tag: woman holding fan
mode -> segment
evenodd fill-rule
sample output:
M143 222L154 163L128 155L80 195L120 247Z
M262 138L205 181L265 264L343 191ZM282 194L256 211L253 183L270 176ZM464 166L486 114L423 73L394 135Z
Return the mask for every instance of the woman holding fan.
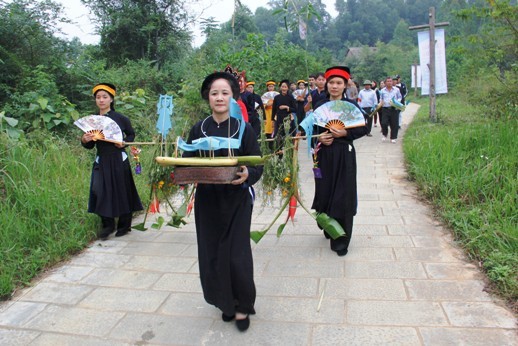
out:
M318 166L315 176L315 194L312 207L319 213L325 213L339 222L345 232L345 236L330 240L330 248L340 256L346 256L351 239L353 224L353 219L357 209L356 157L353 141L367 134L367 127L363 126L345 129L325 128L316 126L316 134L321 133L314 144L315 162ZM325 87L328 97L315 105L315 110L330 101L347 101L359 108L355 101L344 98L344 93L347 87L350 76L350 68L343 66L336 66L327 69L325 73L326 83ZM324 232L326 239L330 237Z
M264 105L265 112L264 113L264 131L266 136L269 137L274 133L274 122L272 116L272 112L273 100L275 96L279 94L275 89L276 82L273 80L268 80L266 83L267 88L267 92L264 93L261 98Z
M116 231L115 237L123 236L131 231L132 213L143 209L132 175L130 164L124 143L113 143L94 139L95 135L90 133L84 133L81 139L82 146L89 150L96 147L97 153L92 170L88 212L97 214L101 217L102 227L98 237L105 241L110 234ZM116 86L106 83L100 83L93 87L93 95L100 115L108 117L117 123L125 137L124 142L132 142L136 135L129 119L120 113L115 112L114 103L114 98L116 94Z

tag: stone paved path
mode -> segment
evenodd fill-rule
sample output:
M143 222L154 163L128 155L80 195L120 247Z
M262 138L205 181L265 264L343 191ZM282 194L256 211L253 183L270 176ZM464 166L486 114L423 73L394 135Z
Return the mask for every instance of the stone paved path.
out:
M234 324L221 322L219 311L203 301L198 275L195 234L193 220L180 230L169 228L144 232L133 231L127 236L93 244L86 251L54 270L10 301L0 305L0 345L327 345L518 345L516 317L485 292L483 278L475 266L465 260L460 250L454 246L450 234L434 220L428 207L418 200L415 187L406 180L401 144L380 143L379 127L374 127L372 136L356 141L358 164L359 208L349 254L343 258L335 255L311 218L301 208L297 210L295 225L289 224L280 238L275 237L275 229L258 244L253 246L257 292L256 315L251 318L251 328L245 333L238 332ZM314 188L310 170L311 164L302 143L300 154L302 190L306 205L310 207ZM253 230L259 230L271 219L275 209L259 207L260 201L254 211ZM402 134L418 107L411 103L405 113Z

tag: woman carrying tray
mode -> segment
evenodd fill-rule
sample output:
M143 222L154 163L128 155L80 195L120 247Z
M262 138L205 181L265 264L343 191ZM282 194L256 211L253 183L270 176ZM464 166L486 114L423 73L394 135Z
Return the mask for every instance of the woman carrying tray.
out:
M241 166L236 178L229 184L198 184L195 197L195 220L197 236L200 278L205 300L221 310L223 321L229 322L235 319L237 328L241 331L248 329L250 323L249 314L255 314L254 306L256 295L253 273L253 261L250 242L250 231L253 202L253 191L251 186L259 180L262 174L262 166ZM209 136L238 138L240 126L245 126L239 149L219 149L211 152L200 150L183 152L183 157L206 156L226 157L231 156L260 156L261 152L255 134L250 124L230 116L230 100L239 98L239 84L233 75L223 72L216 72L206 77L201 88L201 97L209 102L212 114L194 125L190 132L187 143L191 144L194 140Z
M353 225L353 219L357 209L356 157L353 141L367 134L367 127L363 126L346 129L327 129L317 126L317 133L323 133L318 137L318 143L314 148L319 171L319 177L315 176L315 193L312 208L318 212L322 212L337 220L345 231L346 235L330 241L331 250L335 251L339 257L347 254L349 244L351 240ZM327 69L325 73L326 83L325 87L328 97L315 105L315 110L330 101L339 100L351 102L359 108L355 101L344 98L344 94L350 77L349 67L337 66ZM325 237L329 238L325 232Z
M129 161L124 144L114 143L103 141L94 141L94 135L86 132L81 139L82 146L88 149L97 148L97 154L93 164L88 208L88 212L97 214L101 217L102 227L99 238L105 240L116 230L115 237L123 236L131 231L132 213L143 209L133 178ZM129 119L120 113L115 112L114 101L116 90L114 85L106 83L100 83L93 87L93 95L100 114L108 117L117 123L125 137L123 141L132 142L136 135ZM118 217L117 226L115 221Z

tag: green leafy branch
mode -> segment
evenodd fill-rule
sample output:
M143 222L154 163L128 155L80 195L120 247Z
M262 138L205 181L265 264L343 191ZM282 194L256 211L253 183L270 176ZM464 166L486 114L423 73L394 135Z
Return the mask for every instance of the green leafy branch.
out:
M346 234L338 222L324 213L313 213L306 208L301 200L299 192L298 175L299 171L298 158L298 149L299 139L293 139L292 136L285 136L283 149L278 148L274 148L274 154L281 152L283 155L262 155L265 159L262 187L266 197L263 201L271 201L273 197L273 191L278 190L281 194L281 207L271 222L263 230L250 232L250 237L257 244L267 232L272 228L286 208L289 207L288 213L286 219L277 229L277 237L280 237L287 223L291 219L293 223L298 203L317 223L327 233L334 239ZM264 136L261 145L263 152L270 149L266 143ZM289 117L284 121L285 133L289 133Z

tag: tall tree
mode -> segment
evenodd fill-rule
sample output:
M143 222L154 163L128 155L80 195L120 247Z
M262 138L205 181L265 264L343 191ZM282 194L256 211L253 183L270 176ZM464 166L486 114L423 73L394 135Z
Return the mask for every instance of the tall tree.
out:
M393 39L392 39L391 43L400 47L409 48L415 47L417 44L417 36L415 32L408 29L409 25L402 18L400 20L394 29Z
M48 0L35 2L28 0L15 0L9 3L1 2L0 7L0 60L0 103L8 97L17 87L23 79L26 73L40 65L44 65L47 72L56 73L56 70L64 68L64 62L62 48L64 42L54 37L55 33L59 32L58 23L67 21L62 15L63 7L55 2Z
M245 40L248 34L253 33L258 33L258 30L253 20L253 15L249 8L238 3L237 7L235 9L233 16L230 21L224 23L222 27L224 32L232 34L233 38L239 40Z
M278 17L273 14L273 10L262 7L256 8L255 14L253 18L255 24L260 33L264 36L266 42L272 42L278 29L283 27L284 24L283 19Z
M178 0L80 0L89 7L97 18L98 25L97 29L101 36L100 47L111 65L118 65L127 60L135 60L144 59L153 61L160 66L168 59L178 56L185 48L190 46L191 36L187 26L190 19L189 12L184 8L185 2Z
M393 35L394 29L399 20L399 16L396 4L396 0L363 0L365 1L355 2L353 6L347 2L345 7L341 6L341 10L333 22L336 34L342 42L356 42L362 45L367 45L374 46L377 41L388 42L392 39Z
M289 41L301 45L306 45L306 40L301 35L299 26L303 21L306 26L306 36L309 50L316 51L327 46L327 37L326 33L329 28L331 17L327 11L325 5L319 0L273 0L268 3L273 8L273 14L282 20L285 28L288 32Z

